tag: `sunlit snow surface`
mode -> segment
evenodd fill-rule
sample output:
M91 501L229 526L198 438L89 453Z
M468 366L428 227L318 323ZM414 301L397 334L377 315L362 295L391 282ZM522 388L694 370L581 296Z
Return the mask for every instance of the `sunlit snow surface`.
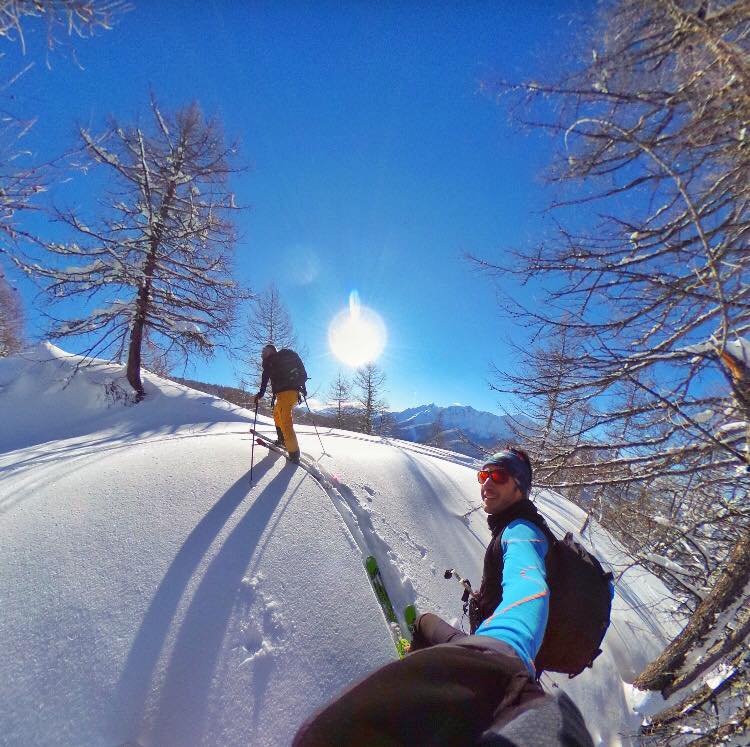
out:
M69 378L79 360L45 344L19 357L0 360L0 645L4 654L0 675L0 742L4 745L116 746L132 740L145 747L287 745L300 722L345 686L391 658L394 647L362 566L364 554L376 554L397 607L412 601L459 624L461 615L460 586L443 578L444 569L454 567L477 583L489 534L483 514L477 510L478 487L470 458L415 444L326 429L320 431L326 454L313 428L298 427L303 457L315 476L256 445L252 486L250 482L250 413L209 396L146 374L147 400L135 406L127 404L123 367L98 363ZM630 745L641 718L630 710L625 685L661 648L672 630L660 608L667 592L653 576L631 568L620 578L612 624L594 668L575 679L543 677L546 688L564 687L581 708L598 745ZM534 497L556 531L580 530L584 512L551 492L537 492ZM601 557L623 571L628 561L597 525L583 535ZM260 418L259 429L273 432L272 423Z

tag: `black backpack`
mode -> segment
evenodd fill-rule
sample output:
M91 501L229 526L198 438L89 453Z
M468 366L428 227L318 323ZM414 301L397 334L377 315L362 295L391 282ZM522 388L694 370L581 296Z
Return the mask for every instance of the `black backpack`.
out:
M308 378L304 365L299 355L291 349L287 348L283 348L274 354L272 380L274 391L299 390L305 387L305 383Z
M550 593L549 616L542 644L534 663L539 674L543 670L565 673L572 678L593 665L593 661L602 652L600 647L610 621L613 573L604 570L599 560L573 539L573 534L568 532L562 540L556 539L545 523L543 530L551 542L545 562Z

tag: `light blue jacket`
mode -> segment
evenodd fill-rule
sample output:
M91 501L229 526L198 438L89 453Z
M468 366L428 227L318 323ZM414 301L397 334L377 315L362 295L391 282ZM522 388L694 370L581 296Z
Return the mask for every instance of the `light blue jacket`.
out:
M548 542L541 530L529 521L518 519L510 523L502 533L501 543L503 556L502 599L496 611L478 627L474 634L489 636L509 644L518 654L529 670L532 677L536 676L534 660L542 644L549 613L549 589L546 579L545 557L548 550Z

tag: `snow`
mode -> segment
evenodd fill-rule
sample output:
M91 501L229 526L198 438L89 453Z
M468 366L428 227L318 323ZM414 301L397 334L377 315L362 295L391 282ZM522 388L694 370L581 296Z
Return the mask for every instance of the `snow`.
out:
M743 337L739 337L734 341L728 342L726 345L726 351L737 360L744 363L745 365L750 366L750 340Z
M716 415L712 409L706 409L692 416L692 418L695 423L702 424L707 422L711 420Z
M144 372L146 400L133 406L121 366L98 361L72 375L80 359L46 343L17 357L0 359L0 540L4 561L0 567L0 640L3 652L0 686L2 744L112 747L132 740L143 746L287 745L301 721L348 685L394 657L393 643L362 565L366 554L376 554L397 608L411 601L459 625L461 585L442 577L448 567L478 583L489 531L478 505L475 465L465 456L422 445L320 428L325 454L313 428L297 426L306 469L294 467L249 439L251 412ZM632 566L618 544L593 521L582 539L617 576L612 622L594 667L573 680L543 675L547 689L564 688L582 709L597 746L631 745L642 718L627 686L675 633L668 592L649 572ZM536 491L534 497L555 532L579 531L585 512L551 491ZM274 433L273 423L260 417L258 430ZM250 454L255 453L251 485Z
M509 438L510 430L506 419L488 412L478 411L469 406L438 407L434 404L407 409L401 412L392 414L400 428L406 430L433 425L440 417L444 429L457 428L480 439Z
M711 690L715 690L736 673L737 669L726 662L722 661L703 679L704 684L708 686Z
M200 326L194 322L186 321L180 321L171 325L172 330L176 332L201 334L202 330Z
M726 342L724 348L726 352L740 362L750 365L750 342L747 338L738 336L735 340ZM717 348L717 342L712 338L711 340L696 344L687 346L680 348L679 352L702 354L715 352Z
M659 692L655 691L643 691L638 689L627 683L623 683L623 689L625 698L632 712L640 715L642 719L641 724L646 726L650 721L650 717L667 707L667 702Z
M68 266L62 271L64 274L75 275L83 275L101 271L108 268L108 266L104 262L98 259L93 262L85 266Z
M744 431L747 427L748 423L745 421L735 421L726 423L721 426L717 428L716 433L717 437L723 434L727 433L731 433L739 431Z
M692 353L699 354L706 354L714 352L714 346L710 341L700 343L686 346L679 349L678 352Z
M644 558L668 570L681 575L688 575L688 571L683 567L666 557L653 553L646 553Z

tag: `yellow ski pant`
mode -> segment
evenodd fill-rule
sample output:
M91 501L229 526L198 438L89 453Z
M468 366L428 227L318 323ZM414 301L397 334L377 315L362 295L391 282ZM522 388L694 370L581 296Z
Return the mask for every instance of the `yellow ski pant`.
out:
M289 453L294 452L299 450L297 438L293 428L292 413L293 408L298 402L298 392L295 390L281 391L275 395L276 399L273 411L273 417L276 426L280 428L283 434L286 448Z

